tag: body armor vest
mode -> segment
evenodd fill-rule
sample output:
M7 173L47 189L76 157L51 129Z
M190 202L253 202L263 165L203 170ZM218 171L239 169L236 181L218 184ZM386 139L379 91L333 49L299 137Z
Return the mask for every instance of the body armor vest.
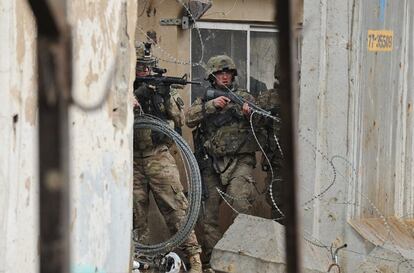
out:
M243 114L239 105L231 102L231 103L221 110L219 110L215 113L207 116L201 124L201 128L204 133L204 146L206 149L207 153L214 157L220 157L238 154L249 153L254 153L257 149L257 145L252 134L249 121ZM236 91L239 95L242 91Z
M169 146L173 141L167 136L159 132L152 131L151 129L134 129L134 151L146 151L150 150L155 146L164 144ZM152 115L157 117L163 120L168 122L166 111L166 98L165 98L159 94L149 90L150 96L137 96L138 100L144 113ZM134 118L139 118L138 113L134 113Z

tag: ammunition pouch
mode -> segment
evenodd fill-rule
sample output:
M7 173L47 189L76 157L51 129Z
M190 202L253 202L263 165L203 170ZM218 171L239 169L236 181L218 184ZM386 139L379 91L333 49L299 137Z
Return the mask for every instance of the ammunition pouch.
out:
M211 160L206 152L205 148L204 147L204 142L202 136L201 128L199 127L192 131L194 143L194 155L198 163L199 167L201 171L208 167L210 165L211 167Z
M134 129L133 141L133 145L134 151L146 151L150 150L154 147L160 145L165 145L169 147L173 144L173 140L171 138L164 134L160 132L154 131L150 129ZM172 121L169 122L172 123Z
M257 149L256 141L252 141L250 133L247 129L240 129L236 127L223 127L218 129L214 135L205 143L205 147L208 153L213 155L217 157L221 157L226 156L244 153L254 153Z
M202 136L201 128L199 127L194 130L193 129L194 150L195 150L194 154L201 172L206 169L212 166L212 160L208 155L203 145L204 143ZM202 201L206 201L209 197L209 193L208 188L204 180L201 181L202 185Z
M133 145L134 151L142 151L151 149L152 146L153 148L153 144L151 135L152 133L150 129L134 129L133 140Z
M219 114L213 116L215 117L210 119L212 122L214 126L219 128L227 124L238 122L243 118L236 107L233 107L229 109L224 113Z

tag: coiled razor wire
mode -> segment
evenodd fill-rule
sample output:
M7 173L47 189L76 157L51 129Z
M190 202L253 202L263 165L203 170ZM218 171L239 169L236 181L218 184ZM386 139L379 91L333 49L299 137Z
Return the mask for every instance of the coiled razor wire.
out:
M325 159L329 164L331 168L333 173L333 177L330 184L327 187L307 201L301 206L305 207L306 206L315 200L326 194L331 187L335 184L337 177L337 171L332 161L321 151L299 132L299 137L301 138L312 147L313 150L321 155L323 159Z
M194 228L199 214L201 203L201 177L198 165L190 147L182 137L165 122L158 118L147 114L142 114L134 122L134 129L150 129L164 134L172 139L176 144L182 155L185 164L189 170L189 186L188 199L189 205L185 220L181 227L172 237L165 241L157 244L149 245L142 244L138 242L135 243L135 250L140 254L152 256L169 252L182 244L188 237Z
M275 179L275 176L273 168L270 160L260 142L257 137L253 124L253 115L256 113L261 113L257 111L253 111L250 116L249 123L250 121L251 130L254 137L269 166L271 175L271 180L270 184L266 190L267 192L268 190L271 200L272 204L281 216L281 217L273 220L280 220L286 217L285 216L285 215L278 206L274 198L273 191L273 182L280 183L282 179ZM273 134L274 138L276 142L280 153L283 159L283 152L279 144L279 142L275 134Z
M399 262L399 267L405 263L412 269L414 269L414 265L412 264L412 260L405 258L403 254L396 245L395 240L391 235L391 229L389 224L385 216L367 196L363 193L357 189L353 183L349 182L349 185L364 199L368 202L370 207L378 214L384 225L387 231L387 239L385 239L382 245L376 245L374 249L379 247L383 247L388 241L392 247L397 254L403 258L400 260L396 260L386 259L368 254L368 255L354 251L356 250L345 249L343 251L356 254L363 256L368 256L377 259ZM331 163L331 166L336 170L334 163L334 159L340 159L345 163L351 168L354 175L356 175L357 171L353 164L343 157L339 155L335 155L330 159L324 154L319 150L317 151L322 155L324 159ZM309 235L305 236L305 240L315 246L322 248L328 247L322 243L311 235L311 239L310 240ZM345 179L345 175L338 171L334 172ZM317 199L323 199L323 195L318 195ZM311 146L315 148L312 144ZM356 203L352 205L357 205ZM400 269L398 267L398 272ZM304 138L303 136L300 137Z

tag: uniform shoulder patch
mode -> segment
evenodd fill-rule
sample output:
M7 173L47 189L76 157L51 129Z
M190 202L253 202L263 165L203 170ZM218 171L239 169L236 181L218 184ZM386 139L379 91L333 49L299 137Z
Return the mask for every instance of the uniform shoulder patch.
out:
M177 97L175 100L177 104L177 107L178 105L180 109L183 109L184 107L184 102L181 97Z

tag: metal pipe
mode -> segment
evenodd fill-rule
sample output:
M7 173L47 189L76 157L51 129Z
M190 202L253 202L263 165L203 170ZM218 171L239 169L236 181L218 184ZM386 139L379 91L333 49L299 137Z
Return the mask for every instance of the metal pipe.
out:
M301 253L301 249L298 208L298 199L297 195L298 189L296 176L297 172L295 158L296 156L295 143L297 143L297 117L296 100L298 92L297 87L296 51L295 34L295 26L294 17L296 13L296 1L278 0L276 4L277 8L276 21L280 31L279 36L280 85L281 93L281 115L282 125L281 136L282 150L285 151L284 164L282 174L284 182L284 202L286 210L285 229L285 236L287 271L289 273L300 273L302 270Z

